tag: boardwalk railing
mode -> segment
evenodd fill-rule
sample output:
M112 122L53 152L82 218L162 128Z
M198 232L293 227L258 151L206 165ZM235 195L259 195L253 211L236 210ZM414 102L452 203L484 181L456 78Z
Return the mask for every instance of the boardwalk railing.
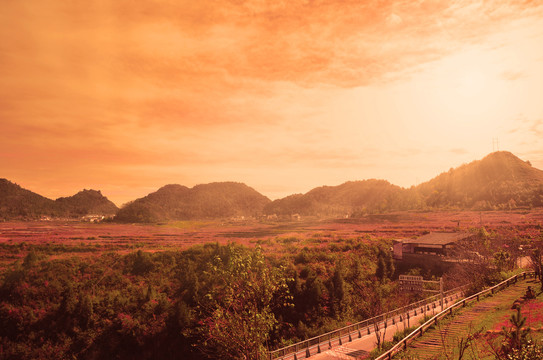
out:
M380 315L341 328L285 347L269 352L268 360L279 359L283 360L292 359L296 360L309 357L316 354L333 347L335 345L341 345L345 342L353 341L353 338L361 338L363 334L370 334L375 325L387 327L389 325L404 321L409 322L410 316L417 316L418 312L426 314L427 310L435 312L441 299L441 295L435 295L419 301ZM464 296L465 285L445 292L443 297L444 307L449 303Z
M376 360L383 360L387 359L390 360L394 355L403 350L407 349L408 344L418 337L422 335L427 329L436 324L444 317L449 314L452 314L454 309L466 306L466 304L472 301L479 301L481 297L490 294L492 294L505 288L512 284L517 282L518 279L526 279L527 276L534 276L535 272L524 272L514 276L494 286L459 301L440 312L431 318L408 335L397 344L386 352L379 356Z

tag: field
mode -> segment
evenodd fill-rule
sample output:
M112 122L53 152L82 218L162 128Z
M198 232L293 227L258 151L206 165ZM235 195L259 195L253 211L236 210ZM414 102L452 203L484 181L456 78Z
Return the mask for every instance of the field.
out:
M214 243L224 244L234 242L249 246L260 244L265 251L273 253L286 251L284 246L304 247L327 246L333 243L343 244L357 240L366 242L375 239L391 240L418 236L430 231L467 231L483 226L489 231L493 231L505 237L533 238L540 235L543 222L543 211L490 212L404 212L379 215L370 215L355 219L338 219L328 220L308 219L292 222L245 220L247 221L185 221L154 225L102 223L98 224L63 221L25 222L0 222L0 268L24 257L31 247L53 257L68 255L90 256L111 251L124 253L140 249L151 252L170 250L182 250L197 244Z
M116 350L119 359L171 357L183 352L187 359L239 358L244 351L249 359L265 355L268 350L282 347L382 313L414 301L423 295L403 292L396 281L398 271L414 270L428 278L437 275L422 269L403 269L395 264L390 251L391 240L415 237L434 231L470 231L487 252L472 265L451 261L446 266L453 267L449 281L445 274L445 288L451 288L468 279L473 286L487 286L514 270L514 261L494 262L498 253L505 260L528 254L529 248L539 244L542 236L543 211L489 212L450 212L406 212L367 216L355 219L304 219L300 221L268 221L246 220L175 222L160 224L141 224L89 223L58 221L0 223L0 351L4 351L7 359L91 359L104 357Z

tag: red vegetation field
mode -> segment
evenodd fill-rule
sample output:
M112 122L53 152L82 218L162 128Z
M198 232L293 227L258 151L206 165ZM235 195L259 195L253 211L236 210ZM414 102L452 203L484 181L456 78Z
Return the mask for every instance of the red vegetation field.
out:
M482 262L454 267L454 276L444 275L446 288L471 277L473 287L486 286L502 279L495 269L511 270L515 263L506 261L509 254L513 260L542 239L543 211L526 212L400 212L349 219L328 219L305 218L300 221L189 221L150 225L131 225L110 223L52 222L0 222L0 347L8 359L60 358L104 358L112 351L123 352L118 358L171 358L180 353L187 354L187 359L203 359L206 352L215 351L209 358L240 358L238 344L251 344L247 351L263 354L269 349L278 348L382 313L414 301L422 295L405 293L398 287L396 271L404 271L393 262L388 240L415 237L433 231L472 231L486 252ZM241 337L232 342L232 334L261 334L254 344ZM429 278L447 270L445 266L441 269L414 269ZM216 355L222 348L232 352L232 356ZM271 329L266 333L254 329Z
M39 245L44 251L54 257L64 254L88 256L106 251L126 252L141 249L148 251L158 251L188 248L193 245L212 242L225 243L234 242L250 246L260 244L267 252L284 251L278 244L290 243L299 246L322 246L332 242L340 242L349 240L396 239L415 237L427 232L440 231L468 230L484 226L487 231L492 231L507 237L535 238L541 234L543 219L543 211L538 211L484 212L463 211L459 212L401 212L378 215L370 215L353 219L334 219L328 220L308 219L292 222L247 220L243 221L216 221L202 222L188 221L154 225L104 223L97 224L74 222L0 222L0 265L5 265L25 256L28 245Z

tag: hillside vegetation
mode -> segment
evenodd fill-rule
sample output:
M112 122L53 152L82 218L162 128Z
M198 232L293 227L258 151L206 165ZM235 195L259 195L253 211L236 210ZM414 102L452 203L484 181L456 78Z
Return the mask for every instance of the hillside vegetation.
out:
M102 195L100 191L94 190L87 190L85 189L70 197L61 197L55 201L58 206L63 212L72 216L83 216L88 214L115 215L119 209L115 204Z
M491 209L495 207L503 209L521 206L528 207L538 207L543 205L543 171L533 167L527 162L523 161L509 152L495 152L482 159L444 173L429 181L418 186L417 190L421 195L426 205L430 207L446 207L454 206L462 208Z
M465 209L480 210L506 210L521 207L543 207L543 172L509 152L495 152L480 160L469 163L443 173L429 181L408 189L402 188L382 180L371 180L348 182L338 186L327 186L316 188L305 194L292 195L275 201L266 206L265 212L284 215L293 214L321 216L357 216L369 213L378 213L390 211L409 210Z
M54 218L62 217L67 218L75 218L90 214L97 215L114 215L118 210L117 206L101 194L100 191L92 190L84 190L73 196L60 198L55 201L25 189L5 179L0 179L0 219L37 219L43 216Z
M58 210L54 201L22 188L18 185L11 182L5 179L0 179L0 219L21 218L38 218L43 215L54 216L59 214Z
M407 190L383 180L368 180L347 182L338 186L325 186L316 188L305 194L298 194L274 201L265 207L265 212L269 214L278 214L285 215L292 214L326 216L370 212L378 212L390 210L408 210L418 201L417 194L411 190Z
M219 182L188 187L174 184L165 186L150 194L127 204L120 210L98 191L86 190L71 197L51 200L24 189L4 179L0 179L0 218L34 219L44 215L51 216L78 217L87 214L101 214L112 215L117 213L116 220L120 222L159 222L177 220L212 219L234 217L258 217L266 215L276 215L289 218L293 215L323 217L358 217L363 215L408 210L506 210L543 206L543 171L535 168L511 153L502 151L490 154L484 158L448 171L418 186L407 189L392 184L387 181L374 179L359 181L350 181L337 186L322 186L303 194L295 194L273 201L243 183Z
M122 208L116 216L116 220L123 222L154 222L168 220L183 220L230 217L235 216L257 216L262 214L264 206L271 200L244 184L229 182L198 185L190 189L180 185L167 185L141 199L138 199Z

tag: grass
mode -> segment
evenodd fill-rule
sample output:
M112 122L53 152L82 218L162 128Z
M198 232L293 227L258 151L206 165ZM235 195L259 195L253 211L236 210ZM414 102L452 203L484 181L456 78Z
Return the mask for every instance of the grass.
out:
M167 227L171 227L179 229L189 230L202 228L210 225L211 223L212 222L196 221L192 221L186 220L188 221L174 221L161 225L162 226Z
M441 355L437 359L457 358L458 341L472 335L477 334L462 359L494 359L491 350L491 344L499 344L503 339L501 332L502 326L510 326L509 319L513 312L511 308L515 300L523 296L527 285L539 291L539 286L535 280L528 280L520 283L518 291L500 292L492 296L485 297L479 303L473 302L462 308L452 316L448 316L439 321L438 329L446 329L458 315L471 309L476 316L466 326L464 331L446 336L445 341ZM522 316L527 317L526 326L539 329L543 326L543 293L536 292L537 298L522 303ZM416 349L412 348L395 356L396 359L415 359L424 358L424 348ZM499 300L495 306L480 313L472 308L477 304L488 302ZM420 341L427 341L431 338L435 338L435 332L431 331L424 334ZM532 339L537 340L543 339L543 331L532 331ZM447 348L448 355L444 355Z

